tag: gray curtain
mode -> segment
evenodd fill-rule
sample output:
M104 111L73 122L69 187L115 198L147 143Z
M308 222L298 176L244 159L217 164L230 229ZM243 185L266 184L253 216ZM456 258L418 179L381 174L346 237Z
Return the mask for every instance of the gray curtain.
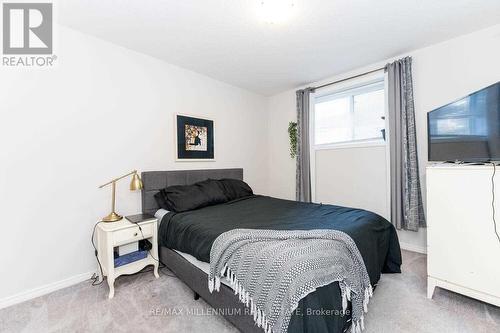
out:
M415 120L412 77L412 57L407 57L386 65L388 76L389 129L390 151L391 195L391 222L399 229L418 231L419 226L425 228L426 224L422 202L418 163Z
M311 202L311 181L310 158L310 136L309 129L310 123L309 119L310 115L310 94L315 91L311 88L296 91L297 113L297 148L296 171L296 201Z

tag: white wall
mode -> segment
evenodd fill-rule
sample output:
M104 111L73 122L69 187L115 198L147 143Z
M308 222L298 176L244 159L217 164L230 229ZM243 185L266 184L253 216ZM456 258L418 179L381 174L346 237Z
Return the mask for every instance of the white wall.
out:
M267 174L263 168L267 163L267 99L263 97L63 27L55 27L59 42L57 67L49 69L0 68L0 109L1 113L0 148L0 191L2 238L0 244L1 262L0 305L7 305L24 297L23 293L35 290L35 294L59 285L91 276L86 274L96 267L90 240L93 224L109 212L110 188L100 190L96 187L112 178L134 169L138 171L196 168L243 167L246 179L258 194L267 191ZM216 162L174 162L174 116L176 112L205 116L216 119ZM127 191L128 179L118 184L117 208L119 213L130 214L140 211L140 194Z
M421 179L423 184L425 200L425 167L427 163L427 141L426 114L433 109L500 80L500 24L493 27L401 55L340 75L306 85L311 86L347 77L379 67L387 62L410 54L413 58L413 75L414 83L418 150L420 162ZM295 89L271 97L269 104L269 126L273 139L270 143L269 187L271 195L287 198L294 198L295 176L295 163L288 155L288 142L286 129L288 122L296 119L295 110ZM425 228L417 233L411 232L399 232L400 242L407 248L422 249L426 246Z
M370 210L388 219L387 190L386 148L382 144L381 146L346 148L316 150L315 187L315 202L320 202Z
M296 110L295 91L291 90L275 96L271 97L268 104L269 129L270 133L269 140L269 159L268 163L269 171L269 191L271 195L280 198L295 200L295 174L296 160L290 157L289 148L288 125L290 121L296 121Z

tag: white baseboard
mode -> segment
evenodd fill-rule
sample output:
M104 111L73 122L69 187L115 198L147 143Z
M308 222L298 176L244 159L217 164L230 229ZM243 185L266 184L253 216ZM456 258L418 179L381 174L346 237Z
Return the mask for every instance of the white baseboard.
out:
M19 293L15 295L0 299L0 309L26 301L61 289L74 285L89 279L94 273L94 270L90 272L84 273L59 281L52 283L36 288L23 292ZM426 254L427 253L426 248L417 245L401 242L400 243L401 249L419 253Z
M419 253L423 254L427 254L427 250L426 247L423 247L418 245L402 242L400 242L400 248L403 250L405 250Z
M55 282L23 292L1 299L0 300L0 309L23 302L58 290L74 285L89 279L94 273L94 271L89 272L76 275L60 281Z

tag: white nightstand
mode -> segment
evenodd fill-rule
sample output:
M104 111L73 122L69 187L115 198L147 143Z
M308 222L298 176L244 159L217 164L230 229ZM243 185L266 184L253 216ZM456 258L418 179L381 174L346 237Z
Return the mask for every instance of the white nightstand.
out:
M125 219L117 222L102 222L97 225L96 234L98 257L102 267L102 274L107 277L107 281L110 289L109 298L114 297L114 282L117 277L138 272L148 265L154 265L153 271L156 278L160 277L158 273L159 263L157 237L157 219L153 218L136 224L132 223ZM152 248L149 252L147 257L119 267L114 267L114 248L126 244L144 239L148 239L152 243ZM103 280L98 266L99 282ZM141 225L142 233L140 229L138 225Z

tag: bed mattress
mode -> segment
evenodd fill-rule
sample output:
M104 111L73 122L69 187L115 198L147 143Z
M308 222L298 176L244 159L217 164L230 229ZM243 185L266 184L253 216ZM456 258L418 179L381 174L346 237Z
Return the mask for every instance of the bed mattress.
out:
M208 278L210 267L209 263L201 261L197 259L193 256L186 253L180 251L174 250L174 251L180 255L190 263L204 272L207 276L207 280L208 282ZM226 285L232 289L229 282L224 278L225 279L221 279L221 283L225 284Z

